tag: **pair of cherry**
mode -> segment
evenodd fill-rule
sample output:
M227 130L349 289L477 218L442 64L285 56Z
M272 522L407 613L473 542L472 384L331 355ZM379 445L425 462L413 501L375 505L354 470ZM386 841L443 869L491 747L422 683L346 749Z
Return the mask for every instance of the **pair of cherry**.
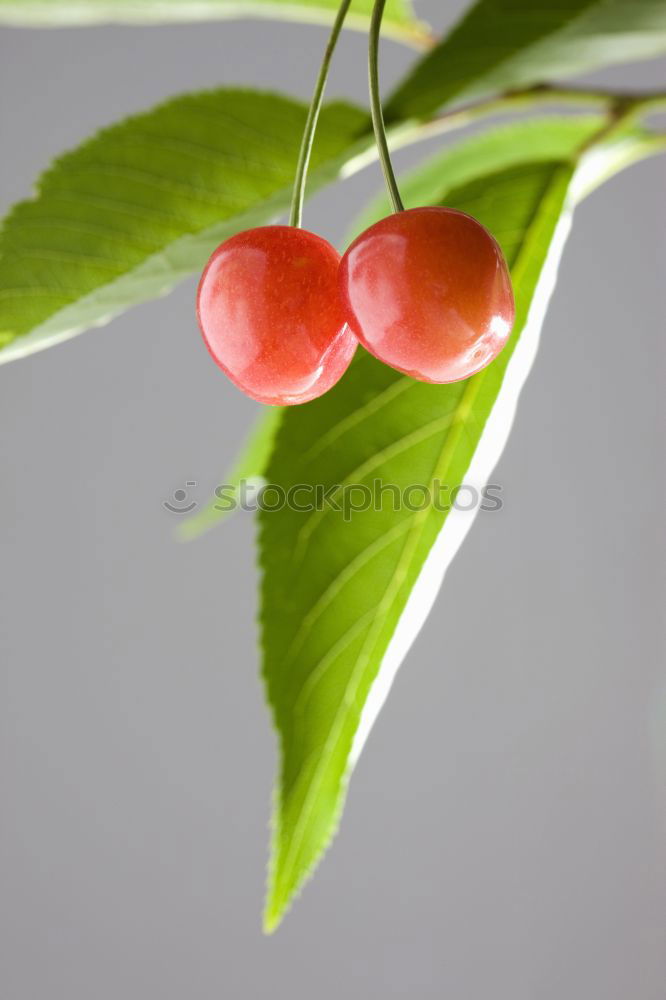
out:
M307 402L327 392L344 375L359 341L369 352L388 365L419 380L432 383L452 383L475 374L494 359L507 341L514 319L514 302L508 270L499 246L487 230L469 215L444 207L424 207L395 213L364 231L342 257L324 238L295 226L264 226L237 234L216 248L202 275L197 300L199 324L212 357L238 387L249 396L263 403L285 405Z

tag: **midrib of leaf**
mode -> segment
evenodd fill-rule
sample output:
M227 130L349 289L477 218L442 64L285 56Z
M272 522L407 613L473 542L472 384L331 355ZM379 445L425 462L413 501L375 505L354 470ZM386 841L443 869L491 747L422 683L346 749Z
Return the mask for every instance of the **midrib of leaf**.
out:
M309 869L292 882L295 863L304 844L305 832L323 782L355 706L355 700L369 665L380 656L384 619L390 614L410 573L419 559L419 549L426 526L433 512L429 507L412 515L408 534L396 564L379 603L372 613L353 625L349 631L355 637L367 627L368 631L352 669L323 746L312 770L300 769L308 778L307 791L297 814L298 818L282 862L278 857L281 833L280 809L275 810L274 825L273 855L269 866L270 882L265 922L267 931L273 929L281 917L288 902L297 892L334 832L343 803L345 787L349 773L351 745L347 754L347 769L340 779L339 800L327 828L321 837ZM451 425L430 475L430 489L439 480L444 479L458 457L458 446L481 389L493 369L486 369L468 381L456 407L445 419ZM512 273L516 286L520 285L528 269L541 219L547 211L550 199L559 190L563 196L572 173L572 167L564 164L552 174L530 219L526 225L518 252L512 262ZM282 790L284 801L297 788L300 778L296 775L291 786ZM362 482L363 473L356 469L347 477ZM396 395L395 383L381 395ZM279 886L286 886L286 891L278 895ZM413 436L423 432L422 428L413 430ZM312 613L312 609L304 615L304 623ZM275 877L279 862L279 880ZM344 635L335 645L346 640ZM378 662L375 677L381 667ZM356 416L351 414L348 423Z

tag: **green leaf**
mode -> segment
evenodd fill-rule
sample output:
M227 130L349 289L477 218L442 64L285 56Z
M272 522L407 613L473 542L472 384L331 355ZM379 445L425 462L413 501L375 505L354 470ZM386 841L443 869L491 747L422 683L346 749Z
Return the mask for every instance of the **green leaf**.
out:
M145 24L241 18L270 18L315 23L331 23L339 5L339 0L0 0L0 23L15 26L44 27L109 23L136 23ZM427 37L425 27L415 19L410 0L388 0L385 17L385 34L416 43L423 42ZM348 26L363 29L368 27L373 0L354 0L347 19Z
M354 484L395 484L403 495L409 485L432 490L436 480L452 488L463 483L483 488L509 434L520 390L530 369L576 197L610 171L606 156L595 150L576 171L573 158L512 165L447 192L445 202L477 217L499 238L512 270L516 297L516 324L506 349L487 369L465 382L437 387L410 380L360 351L346 376L325 398L284 412L265 477L285 494L298 483L332 489L344 509L301 512L288 506L260 513L261 617L265 686L280 740L280 768L276 794L265 928L274 930L333 836L342 810L349 776L399 665L429 612L446 569L472 523L474 514L426 508L394 510L390 495L372 509L345 513L344 503L360 497L349 492ZM609 160L617 165L635 155L615 149Z
M15 359L68 338L93 325L102 325L129 306L168 292L180 279L200 270L214 247L236 230L273 221L288 206L298 148L307 109L301 103L276 95L246 90L218 90L177 98L107 129L56 161L39 181L35 198L15 206L0 232L0 362ZM324 108L314 151L310 190L336 177L342 163L369 142L366 113L347 104L335 103Z
M504 91L591 71L611 64L655 57L666 51L666 0L504 0L479 0L441 43L419 62L393 96L387 107L387 118L424 117L442 106L475 99L497 91Z
M346 521L343 513L326 511L305 514L289 509L261 514L262 620L266 687L281 740L281 766L266 921L270 931L330 840L341 810L353 747L367 700L391 638L428 553L446 518L429 506L423 511L394 510L389 502L382 509L359 512ZM403 489L415 483L430 489L434 478L451 485L462 483L509 363L526 325L529 305L565 202L573 168L559 162L515 167L494 176L492 184L480 180L450 193L446 202L478 216L499 238L513 271L517 296L517 324L509 345L493 365L469 381L448 386L430 386L402 376L363 353L340 384L323 399L285 414L267 472L268 481L287 489L298 483L351 486L380 480Z

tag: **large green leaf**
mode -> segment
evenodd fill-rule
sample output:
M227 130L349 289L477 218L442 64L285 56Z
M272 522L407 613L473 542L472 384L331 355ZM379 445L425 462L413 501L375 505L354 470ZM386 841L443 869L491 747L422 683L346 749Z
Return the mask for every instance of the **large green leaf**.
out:
M177 281L201 268L215 245L235 231L270 221L287 208L306 107L281 96L244 90L219 90L177 98L105 130L56 162L39 181L35 198L15 206L0 232L0 362L17 358L67 338L91 326L103 324L129 306L169 291ZM332 179L354 150L368 145L367 115L350 105L335 102L323 110L313 157L312 187Z
M410 485L432 490L436 480L452 488L464 483L483 488L508 436L520 390L529 371L576 196L632 155L615 151L590 155L578 171L572 158L513 165L446 193L446 202L480 218L497 235L511 266L516 295L516 325L507 347L492 365L466 382L445 386L426 385L402 376L360 351L345 378L325 398L284 413L265 477L285 494L298 483L332 489L343 510L300 511L287 506L260 514L260 550L263 575L261 614L265 686L281 742L265 927L273 930L332 838L343 806L349 775L399 665L429 611L445 571L472 522L474 514L419 506L396 509L390 495L372 509L351 513L343 503L361 499L353 484L395 484L403 494ZM308 495L298 491L301 506Z
M666 51L666 0L479 0L444 40L417 65L389 102L387 117L418 117L428 115L439 107L463 100L475 99L497 91L503 91L590 71L610 64L654 57Z
M331 23L339 5L339 0L0 0L0 24L27 26L44 26L83 25L103 23L153 23L180 22L252 17L264 17L315 23ZM409 41L419 42L426 37L424 26L415 20L410 0L388 0L386 8L385 29L387 34ZM354 0L347 18L349 27L367 28L372 7L372 0Z

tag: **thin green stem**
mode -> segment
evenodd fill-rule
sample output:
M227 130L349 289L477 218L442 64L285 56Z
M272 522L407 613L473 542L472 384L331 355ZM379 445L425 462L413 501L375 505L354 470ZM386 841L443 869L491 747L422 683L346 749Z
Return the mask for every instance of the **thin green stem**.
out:
M511 91L467 104L443 113L428 121L410 120L390 125L388 132L388 145L393 152L419 142L441 136L491 117L497 117L516 111L524 112L555 104L571 104L603 110L613 107L620 101L627 100L631 102L634 114L655 112L666 108L666 92L613 92L539 85L534 87ZM379 157L377 146L373 144L360 150L341 168L340 176L344 179L352 176L377 161ZM665 138L666 134L653 131L648 137L660 143Z
M624 97L615 99L607 108L604 122L597 131L596 131L584 141L576 152L578 159L590 149L598 145L603 141L607 140L638 116L640 105L639 100Z
M543 85L509 91L453 108L420 125L425 133L441 134L442 132L465 126L482 118L507 112L529 110L542 106L571 104L579 108L613 108L619 105L629 105L633 114L656 112L666 108L666 94L662 92L618 92L570 87Z
M460 106L427 121L413 120L391 125L388 132L390 149L394 150L465 127L484 119L517 111L521 112L535 110L543 106L572 104L581 109L586 108L605 110L628 106L628 113L622 117L624 121L647 114L666 110L666 92L618 92L570 87L543 85L509 91ZM362 154L364 163L374 162L375 156L368 153Z
M524 96L528 99L532 97L538 100L580 104L604 103L614 105L625 104L630 106L637 111L658 111L666 108L666 93L662 91L645 92L635 91L610 91L602 89L591 89L572 86L570 87L558 85L541 84L526 89L509 92L507 96Z
M395 213L404 210L390 156L383 114L379 84L378 55L381 26L386 0L375 0L372 16L369 37L369 58L368 62L370 99L372 120L378 153L388 192Z
M309 108L301 144L295 177L290 216L290 225L297 227L301 226L307 176L317 124L321 108L331 61L351 0L342 0L331 31L322 62Z

